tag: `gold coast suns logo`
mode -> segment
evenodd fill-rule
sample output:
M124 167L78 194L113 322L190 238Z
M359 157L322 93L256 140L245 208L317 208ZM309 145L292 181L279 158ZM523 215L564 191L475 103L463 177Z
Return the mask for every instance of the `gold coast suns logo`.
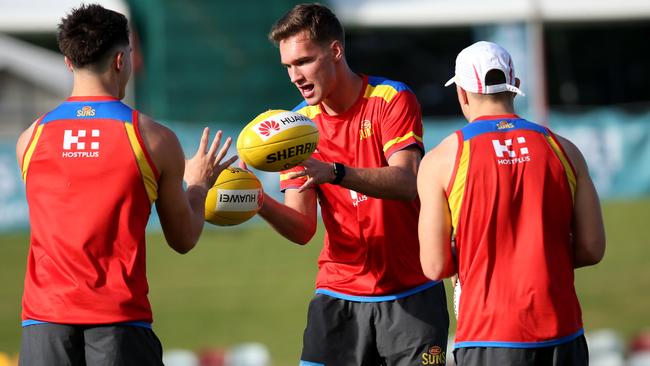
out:
M503 129L507 129L516 127L511 123L507 121L503 120L498 123L497 122L496 128L500 130Z
M359 134L360 132L360 140L362 140L372 136L373 133L372 124L369 120L363 120L361 123L360 129Z
M77 110L76 115L78 117L91 117L95 116L96 113L94 109L90 106L85 106Z
M433 346L428 349L428 352L422 353L422 365L445 365L446 361L446 357L444 352L441 347L437 346Z

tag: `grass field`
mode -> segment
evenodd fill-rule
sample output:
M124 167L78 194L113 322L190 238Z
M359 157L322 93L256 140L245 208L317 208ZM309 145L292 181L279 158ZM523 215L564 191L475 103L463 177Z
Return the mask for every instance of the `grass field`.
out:
M151 299L155 319L154 328L167 351L176 348L198 350L208 347L226 348L240 342L262 342L270 349L274 366L297 365L308 302L312 294L318 254L322 237L322 230L305 248L291 244L264 225L252 225L239 229L210 230L205 233L196 249L185 256L178 255L168 248L160 234L150 234L148 246L148 267ZM613 328L626 338L644 328L650 327L648 312L650 308L650 199L625 202L607 202L604 206L608 243L605 259L598 266L577 270L576 284L583 308L586 329ZM28 240L26 233L0 235L0 276L3 285L0 299L0 351L12 354L18 352L20 332L20 300Z

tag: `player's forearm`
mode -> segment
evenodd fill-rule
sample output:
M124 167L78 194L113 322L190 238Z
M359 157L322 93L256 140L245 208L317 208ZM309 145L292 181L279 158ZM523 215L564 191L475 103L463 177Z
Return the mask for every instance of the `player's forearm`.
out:
M293 242L302 245L306 244L314 235L316 228L316 220L292 208L282 204L265 194L264 203L258 214L266 221L280 234L284 237Z
M174 221L169 223L164 223L163 228L169 228L165 231L165 235L170 246L179 253L184 254L188 252L194 248L201 234L204 223L205 200L207 191L204 187L193 185L188 187L185 193L188 204L187 209L183 213L172 219Z
M605 245L604 234L601 236L596 236L589 241L588 242L584 240L580 241L579 239L574 242L574 268L576 268L598 264L603 258L605 250Z
M346 176L340 184L347 188L372 197L389 199L414 200L417 196L416 176L408 169L396 166L392 166L377 168L354 168L346 166Z

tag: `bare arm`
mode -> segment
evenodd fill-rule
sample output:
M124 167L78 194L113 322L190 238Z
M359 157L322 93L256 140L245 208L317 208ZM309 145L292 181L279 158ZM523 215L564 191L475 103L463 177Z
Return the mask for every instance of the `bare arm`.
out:
M260 216L266 220L276 231L289 240L298 244L303 245L310 241L315 233L317 225L317 203L316 191L313 189L308 189L301 192L295 189L287 189L285 193L285 200L284 204L280 203L269 196L265 194L263 205L259 212Z
M16 156L18 165L22 172L22 166L24 154L30 139L33 133L37 120L31 124L29 128L22 132L17 141L16 148Z
M398 151L391 155L388 161L389 166L377 168L357 168L345 166L346 174L340 185L351 190L377 198L411 200L417 197L417 188L416 184L418 167L420 163L421 152L417 147L412 146L405 149ZM306 183L299 189L301 192L317 184L329 183L333 181L335 177L333 170L332 162L324 162L311 158L301 164L306 168L299 172L291 173L290 178L305 176L309 177Z
M197 152L191 159L186 162L183 151L177 138L172 131L145 116L141 116L141 128L143 137L153 160L160 174L158 185L158 198L156 202L156 206L165 238L170 246L179 253L186 253L194 247L202 231L204 222L205 199L208 190L214 183L220 172L235 161L238 157L234 156L222 162L232 139L227 139L223 147L219 149L222 132L218 131L208 151L209 133L207 127L203 132ZM183 190L183 179L187 184L187 189Z
M598 195L592 180L591 179L585 159L577 147L568 140L560 136L557 136L562 146L568 155L576 171L576 187L574 203L573 241L574 249L574 267L577 268L596 264L602 260L605 252L606 242L605 233L601 209Z
M418 228L420 247L420 259L424 274L430 279L437 280L452 276L457 270L452 254L451 245L452 224L445 189L452 172L456 146L455 134L446 139L439 145L428 153L423 158L417 178L417 187L421 205Z

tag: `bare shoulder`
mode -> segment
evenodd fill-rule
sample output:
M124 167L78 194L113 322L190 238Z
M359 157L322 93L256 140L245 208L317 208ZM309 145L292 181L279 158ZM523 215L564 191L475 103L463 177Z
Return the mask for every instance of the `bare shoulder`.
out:
M456 133L449 135L441 141L438 145L428 152L425 155L422 161L423 164L440 165L450 161L453 163L455 159L456 152L458 147L458 141Z
M421 162L420 171L432 178L436 177L443 187L448 182L451 177L458 147L458 140L455 133L448 136L444 139L435 147L431 151L427 152Z
M29 142L36 126L38 120L32 123L26 130L22 132L18 138L16 146L16 155L19 166L22 164L23 156Z
M169 128L157 122L152 118L144 114L139 114L139 125L142 138L145 145L156 167L162 173L169 164L178 164L184 157L180 143L175 133Z
M577 146L572 142L568 139L560 135L556 134L555 135L558 141L559 142L571 161L578 174L582 174L582 173L587 171L587 165L584 157Z
M176 136L172 130L165 126L159 123L149 116L144 114L140 114L139 125L140 123L140 129L143 136L143 139L153 141L151 142L156 142L160 140L171 139L177 140Z

